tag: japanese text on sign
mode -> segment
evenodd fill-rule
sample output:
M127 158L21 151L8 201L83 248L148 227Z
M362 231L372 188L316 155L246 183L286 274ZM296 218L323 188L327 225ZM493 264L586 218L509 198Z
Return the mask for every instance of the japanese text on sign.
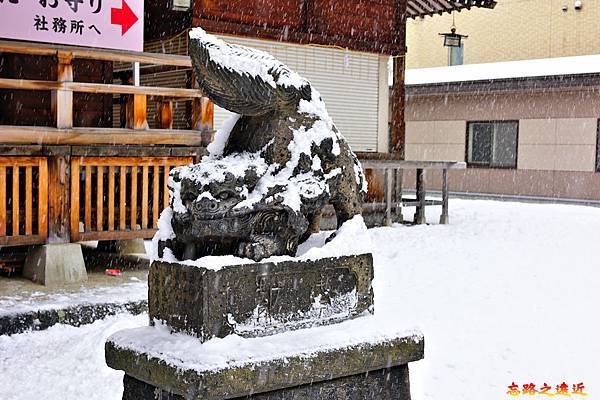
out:
M139 51L143 50L143 0L0 0L0 37L14 39L56 43Z

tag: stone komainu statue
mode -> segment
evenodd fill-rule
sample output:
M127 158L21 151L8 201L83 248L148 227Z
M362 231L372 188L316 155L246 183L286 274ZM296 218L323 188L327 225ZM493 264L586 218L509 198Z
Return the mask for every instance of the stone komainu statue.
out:
M168 247L177 259L194 259L207 255L231 254L258 260L273 255L295 255L298 245L319 229L321 212L325 205L332 204L336 213L338 228L346 221L361 212L361 205L366 186L362 169L356 157L334 125L318 92L304 79L267 53L246 47L228 44L198 28L190 32L189 50L198 84L205 95L217 105L238 114L217 133L215 140L209 147L209 154L198 165L177 168L171 172L170 182L173 236L159 245L159 256Z

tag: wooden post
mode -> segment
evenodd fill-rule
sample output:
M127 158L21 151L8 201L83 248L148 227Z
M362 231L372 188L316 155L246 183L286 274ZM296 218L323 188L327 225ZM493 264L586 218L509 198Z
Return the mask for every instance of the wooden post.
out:
M202 136L202 145L207 146L213 139L214 132L213 131L214 109L214 104L207 98L203 97L201 98L194 98L192 105L192 129L195 130L200 131Z
M398 168L394 170L395 184L394 192L395 196L394 200L396 205L395 214L395 222L399 223L403 222L402 207L403 206L402 201L403 176L403 170Z
M440 217L440 224L448 224L449 222L448 196L448 169L444 168L442 171L442 213Z
M125 112L125 127L131 129L144 130L149 128L147 121L147 96L136 94L127 96L125 104L121 106L121 113ZM135 86L140 86L140 80L139 63L133 63L133 73L131 79L126 81Z
M393 82L391 98L392 106L392 114L391 119L392 127L390 149L391 153L399 153L402 160L405 158L405 125L404 121L405 99L405 90L404 86L405 70L406 38L406 30L407 0L394 0L394 8L395 12L394 21L394 44L401 49L397 53L393 54Z
M107 226L108 231L113 231L115 226L115 166L109 166L108 171L108 219L107 223L108 227Z
M405 100L405 92L404 83L405 67L404 56L393 58L393 72L394 82L393 82L391 98L392 104L392 117L391 148L391 152L400 154L401 159L405 159L405 124L404 120Z
M147 102L146 95L139 95L129 95L126 105L126 128L140 130L148 129L147 116Z
M38 200L38 235L42 238L48 238L48 207L49 191L48 165L46 160L40 159L38 162L39 183ZM65 228L68 233L69 227L69 218L68 211L65 215ZM66 199L68 204L68 193L66 193Z
M19 196L19 188L20 184L19 167L18 165L13 165L12 172L13 170L12 185L12 236L19 236L20 234L19 223L20 219L19 210L20 201Z
M206 96L201 98L194 98L192 102L191 117L191 124L192 130L196 130L201 132L202 142L202 146L206 146L214 139L214 105ZM192 83L191 87L198 89L198 84L195 75L192 74L192 78L191 79Z
M52 100L51 104L52 108L52 112L56 123L57 128L67 129L73 127L73 92L61 89L52 91ZM58 82L62 83L69 82L73 82L73 75L72 54L68 53L58 53Z
M426 190L425 187L426 182L425 173L425 169L419 168L416 172L416 195L418 203L415 214L414 219L414 224L426 224L425 209Z
M69 148L67 147L59 154L54 154L48 157L48 215L49 243L69 243L71 239L70 234L71 229L70 218L71 213L70 198L71 169L70 162ZM79 205L79 200L75 204Z
M384 222L386 226L391 226L393 221L392 220L391 212L392 204L393 179L392 174L392 168L385 168L385 206L386 204L385 220Z
M70 211L70 235L74 240L78 240L79 236L80 208L80 188L81 158L77 157L72 160L71 167L71 200L69 209Z
M160 98L156 103L156 120L157 124L160 129L173 129L173 101L168 99Z

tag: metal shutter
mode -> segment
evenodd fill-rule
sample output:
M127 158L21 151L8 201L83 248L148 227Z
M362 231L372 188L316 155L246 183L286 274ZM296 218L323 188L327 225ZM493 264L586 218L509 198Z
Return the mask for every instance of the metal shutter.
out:
M377 55L327 47L306 46L234 37L222 37L229 42L265 50L309 80L320 93L334 122L344 137L346 137L354 151L376 151L378 137L379 59ZM222 108L215 107L214 125L217 130L230 113Z

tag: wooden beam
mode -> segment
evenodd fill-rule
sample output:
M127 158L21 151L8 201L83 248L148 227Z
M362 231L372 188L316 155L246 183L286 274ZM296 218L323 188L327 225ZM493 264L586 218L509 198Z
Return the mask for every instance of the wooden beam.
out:
M201 146L203 142L202 134L196 131L182 130L168 130L152 129L135 131L124 128L83 128L61 129L50 127L18 126L0 126L0 142L6 144L32 144L55 145L104 145L176 145Z
M139 62L143 64L162 65L184 67L191 68L191 61L189 57L185 56L156 53L138 52L114 50L109 50L94 48L88 48L73 46L51 45L38 43L0 40L0 52L23 54L42 56L55 56L59 53L70 53L73 58L117 62Z
M157 230L151 229L138 229L136 230L113 231L93 232L88 232L80 234L80 240L84 241L95 240L124 240L140 238L148 239L153 237Z

